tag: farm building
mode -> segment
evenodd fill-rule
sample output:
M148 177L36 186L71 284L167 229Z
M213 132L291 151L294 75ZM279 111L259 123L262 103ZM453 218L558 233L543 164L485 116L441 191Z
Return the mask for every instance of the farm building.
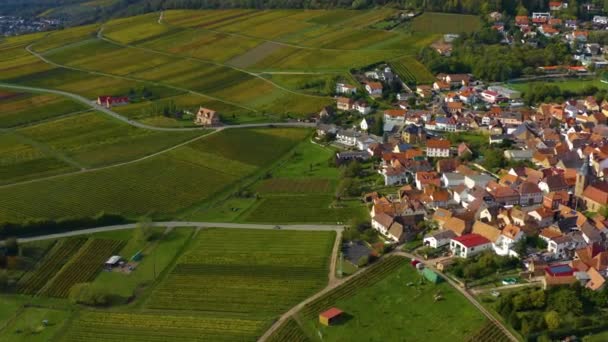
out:
M109 269L111 269L119 265L122 259L121 256L115 255L113 256L111 256L105 263L105 267Z
M112 106L125 105L129 104L129 98L127 97L123 97L103 96L99 96L97 100L97 104L103 106L107 108L111 108Z
M340 309L333 307L335 308L331 308L326 311L319 314L319 322L325 326L329 326L333 324L339 320L343 313Z
M424 268L422 272L423 276L429 281L435 284L437 284L444 280L439 275L430 269L428 268Z
M216 111L202 107L200 107L195 120L195 124L203 126L214 126L219 125L220 121L219 119L219 115Z

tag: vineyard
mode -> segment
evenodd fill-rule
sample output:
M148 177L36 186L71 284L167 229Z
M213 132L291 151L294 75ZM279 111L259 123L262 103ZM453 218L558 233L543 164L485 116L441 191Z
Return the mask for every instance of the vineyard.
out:
M407 259L399 256L391 256L373 265L367 270L364 276L360 276L331 291L309 303L302 309L301 314L304 318L309 319L316 317L320 313L333 306L337 301L353 295L359 290L373 285L387 276L400 267L407 263Z
M431 73L424 65L412 57L406 56L390 62L391 66L394 70L404 82L412 84L431 84L435 81L435 77Z
M215 313L216 317L257 319L266 324L273 318L325 286L327 279L329 256L333 243L335 232L274 231L227 229L208 229L200 232L190 249L180 257L176 265L167 278L152 294L146 305L149 309L198 311L202 313Z
M76 238L70 238L56 244L40 263L36 269L28 273L23 277L22 277L17 285L17 292L24 294L35 294L72 258L86 241L86 238L74 237Z
M102 268L106 260L121 249L125 242L117 240L93 239L87 242L80 250L77 254L73 256L71 262L64 266L50 283L40 291L41 295L56 297L67 297L72 286L78 283L88 282L93 280Z
M256 188L260 193L326 193L331 191L332 186L331 181L324 179L302 179L280 178L275 178L271 179L265 180Z
M482 342L488 341L497 342L511 342L510 338L493 322L488 322L483 328L476 333L467 340L469 342L479 341Z
M284 322L267 340L269 342L309 342L310 340L305 334L302 330L298 323L292 318Z
M57 340L64 342L77 342L81 341L91 342L100 341L147 342L176 341L245 341L254 340L253 336L261 335L265 326L258 321L245 318L218 318L211 316L197 316L175 315L171 316L158 314L115 313L107 312L82 312L71 324L64 335Z

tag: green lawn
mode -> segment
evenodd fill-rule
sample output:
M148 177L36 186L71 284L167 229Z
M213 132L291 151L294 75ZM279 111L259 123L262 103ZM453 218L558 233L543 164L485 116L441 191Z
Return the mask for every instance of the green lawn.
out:
M580 91L587 87L591 86L595 86L599 89L608 89L608 84L604 83L597 79L560 79L552 81L543 81L523 82L513 83L507 84L508 87L518 91L525 92L532 87L538 86L544 84L550 85L554 85L558 86L561 90Z
M464 341L484 326L487 319L456 290L446 283L435 285L421 278L417 271L407 263L389 276L372 286L359 290L354 296L339 300L332 304L346 313L346 318L342 323L328 327L320 325L317 317L306 321L304 326L310 337L322 336L322 341L403 341ZM443 299L435 302L434 295L441 292Z
M4 329L0 330L0 341L23 342L42 342L51 340L54 335L61 329L71 314L69 311L44 308L40 308L31 307L25 309L19 313L17 317L13 320ZM48 319L48 325L46 326L41 322Z
M95 279L94 284L111 288L113 293L122 297L127 298L133 295L135 291L154 282L156 279L171 262L195 230L191 228L175 228L166 235L164 235L157 241L147 243L134 239L130 239L126 246L121 250L120 255L124 258L128 260L136 253L141 250L144 257L133 272L129 274L125 274L117 272L103 272ZM162 233L165 228L160 228L158 233Z

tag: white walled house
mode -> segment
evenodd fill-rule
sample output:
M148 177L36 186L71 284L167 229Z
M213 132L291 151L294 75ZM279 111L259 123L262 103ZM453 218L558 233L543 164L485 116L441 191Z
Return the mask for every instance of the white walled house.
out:
M430 234L425 237L423 241L424 246L427 246L433 248L438 248L450 244L451 239L456 238L456 234L451 230L442 230L444 231L435 232L434 234Z
M467 258L492 249L492 242L486 238L478 234L467 234L451 239L450 244L450 250L453 256L464 258Z
M355 146L357 143L357 139L360 135L359 133L352 130L340 130L336 135L336 141L344 145L349 146Z
M450 148L451 144L449 140L433 139L427 141L426 146L426 153L427 157L439 157L446 158L450 156Z

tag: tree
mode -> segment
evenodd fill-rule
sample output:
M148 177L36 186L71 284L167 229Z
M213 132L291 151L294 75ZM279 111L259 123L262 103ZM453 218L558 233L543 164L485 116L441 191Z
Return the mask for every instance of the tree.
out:
M358 177L361 173L362 169L360 164L358 161L354 160L347 164L343 171L343 177Z
M527 243L526 239L521 239L515 244L514 249L514 251L518 254L520 258L524 258L527 254Z
M146 216L142 216L139 220L135 229L135 237L137 241L144 242L153 240L155 236L151 219Z
M545 317L545 323L546 323L549 330L555 330L559 328L560 324L560 316L558 312L554 311L550 311L545 314L544 319Z
M6 254L10 256L18 255L19 251L19 246L17 238L13 237L10 237L5 240L4 244L6 249Z
M361 257L360 257L357 262L357 266L359 267L363 267L367 265L369 261L369 256L365 255Z
M80 304L92 306L104 306L109 304L109 298L110 296L106 289L89 283L78 283L73 286L70 290L68 299L75 304Z

